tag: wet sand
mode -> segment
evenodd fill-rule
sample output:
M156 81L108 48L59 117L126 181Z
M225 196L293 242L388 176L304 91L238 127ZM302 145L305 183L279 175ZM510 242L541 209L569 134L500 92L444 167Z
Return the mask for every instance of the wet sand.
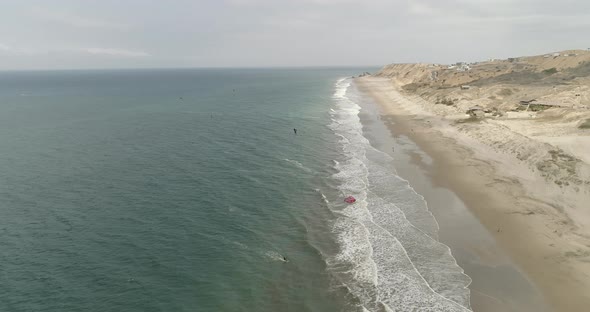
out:
M373 146L391 155L395 160L395 166L400 176L409 181L418 193L424 196L430 209L440 225L439 240L449 246L458 263L473 280L470 286L472 309L477 312L508 311L513 312L551 311L538 287L499 244L494 235L503 231L499 227L495 233L486 228L466 205L486 205L490 198L480 197L480 192L473 192L468 182L458 193L456 186L446 182L451 177L466 178L456 174L456 164L452 167L451 160L458 155L447 155L450 159L442 158L440 152L428 147L428 141L418 135L423 125L413 124L409 118L403 114L392 114L392 111L384 111L382 106L367 94L360 116L364 126L364 131ZM361 91L368 93L368 88L356 82ZM494 204L504 204L494 200ZM476 187L480 184L476 183L472 187Z

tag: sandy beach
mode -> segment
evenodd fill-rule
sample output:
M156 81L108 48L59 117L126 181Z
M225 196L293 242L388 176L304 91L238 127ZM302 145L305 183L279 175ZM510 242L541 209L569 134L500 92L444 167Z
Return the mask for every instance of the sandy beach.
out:
M506 127L495 126L490 132L486 124L462 125L458 127L455 120L441 115L430 109L425 100L403 90L401 82L394 79L379 77L363 77L355 80L360 90L372 98L379 104L381 117L397 142L408 139L426 155L410 155L410 160L423 169L432 185L451 191L469 211L483 226L484 231L476 235L470 229L450 230L445 233L441 224L441 239L457 242L465 241L474 245L468 250L482 259L479 263L489 261L488 268L497 268L499 263L509 263L508 267L514 265L514 272L522 272L523 279L532 282L519 288L510 276L519 274L500 274L492 270L486 273L482 268L472 268L472 303L475 311L507 311L537 311L547 305L549 311L585 311L590 304L590 245L587 208L583 205L590 200L585 182L566 187L546 178L546 171L531 169L531 162L536 161L534 157L523 160L511 145L489 144L500 140L485 139L485 136L509 137L519 135L524 142L528 142L529 138ZM533 292L538 289L543 297L538 303L511 302L510 296L517 297L518 290L529 292L528 287ZM437 216L452 215L443 210L454 201L447 196L447 203L429 204ZM504 288L512 290L503 294L486 288L479 282L493 277L496 290ZM478 243L477 235L488 238ZM447 218L446 224L453 224L453 218Z

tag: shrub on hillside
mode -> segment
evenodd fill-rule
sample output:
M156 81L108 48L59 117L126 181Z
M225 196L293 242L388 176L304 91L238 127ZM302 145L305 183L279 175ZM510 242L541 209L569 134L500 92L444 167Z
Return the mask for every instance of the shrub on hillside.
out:
M582 123L579 127L581 129L590 129L590 119L587 119L586 121Z

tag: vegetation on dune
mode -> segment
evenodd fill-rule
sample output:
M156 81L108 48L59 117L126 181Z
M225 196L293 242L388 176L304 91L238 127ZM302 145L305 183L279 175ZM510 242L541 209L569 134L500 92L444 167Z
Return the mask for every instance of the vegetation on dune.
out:
M543 111L552 108L550 105L538 104L531 104L529 105L520 105L515 109L518 111L524 111L526 110L534 112Z
M451 106L455 104L456 99L442 98L444 99L437 98L437 102L436 100L435 104L443 104L449 106Z
M456 124L475 123L479 123L483 121L483 118L479 118L471 116L471 117L464 119L456 120L455 123Z
M579 126L580 129L590 129L590 118L588 119L580 125Z
M512 72L491 77L483 78L473 82L470 84L477 86L483 86L497 84L520 84L524 85L538 83L546 76L540 73L527 70L523 71L517 72Z
M498 91L498 95L502 96L504 97L509 96L513 94L513 91L512 90L508 88L506 88L502 89L499 93Z
M406 91L414 92L417 91L419 88L424 87L430 85L426 83L410 83L403 86L401 87Z
M547 69L542 71L543 74L548 75L552 75L558 72L557 71L557 70L554 66L553 68Z

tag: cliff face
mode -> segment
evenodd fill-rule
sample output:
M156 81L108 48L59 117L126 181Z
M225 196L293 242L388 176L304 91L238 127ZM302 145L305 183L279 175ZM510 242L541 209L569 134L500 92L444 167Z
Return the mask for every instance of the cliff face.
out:
M570 50L557 53L553 53L537 56L513 58L505 60L494 60L472 63L459 63L451 65L427 64L393 64L385 66L375 75L383 77L394 78L404 85L413 83L418 87L426 86L442 88L456 87L461 85L470 84L481 86L500 83L529 85L534 84L542 85L553 84L561 84L573 81L577 78L590 76L590 51L576 50Z
M441 67L436 65L428 64L390 64L382 68L375 76L394 78L404 84L424 82L424 83L433 82L435 78L433 75L441 69Z
M393 64L383 67L375 76L390 78L405 91L410 94L419 96L428 102L442 105L431 108L441 115L463 114L471 107L478 105L499 117L510 111L519 112L525 111L533 113L551 108L553 113L560 108L565 115L576 112L575 116L563 116L571 121L576 120L578 113L590 110L590 51L573 50L530 57L524 57L465 64L444 65L432 64ZM532 103L527 106L521 106L522 101Z

